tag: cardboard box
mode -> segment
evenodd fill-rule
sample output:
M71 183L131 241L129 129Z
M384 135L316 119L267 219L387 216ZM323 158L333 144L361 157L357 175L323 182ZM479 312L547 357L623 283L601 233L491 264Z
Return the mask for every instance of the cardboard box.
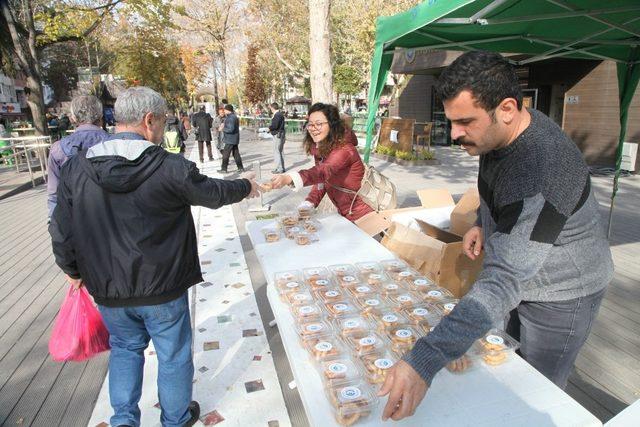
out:
M419 230L415 230L398 223L392 223L382 240L382 244L423 274L433 280L439 285L450 290L456 297L460 297L467 293L482 267L482 256L473 261L462 252L462 237L475 222L477 208L479 204L479 196L477 190L472 189L465 193L450 215L451 224L449 232L417 219ZM454 202L447 190L422 190L417 193L423 206L401 210L395 210L387 212L389 218L395 213L428 208L440 208Z

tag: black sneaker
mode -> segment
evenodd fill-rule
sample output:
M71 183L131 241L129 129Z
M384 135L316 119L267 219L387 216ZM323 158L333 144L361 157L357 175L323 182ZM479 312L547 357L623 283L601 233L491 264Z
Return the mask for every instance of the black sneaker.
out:
M199 420L200 412L200 407L198 402L196 401L192 401L189 405L189 411L191 415L191 419L184 424L184 427L191 427Z
M229 172L226 170L217 170L217 172L222 174L226 174Z
M237 172L245 172L245 169L243 168L239 168L241 169L237 169Z

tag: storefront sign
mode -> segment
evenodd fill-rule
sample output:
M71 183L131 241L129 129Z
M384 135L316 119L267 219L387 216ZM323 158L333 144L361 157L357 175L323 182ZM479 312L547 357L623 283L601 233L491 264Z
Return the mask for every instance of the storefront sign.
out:
M18 103L0 103L0 113L7 114L20 114L21 112L20 104Z

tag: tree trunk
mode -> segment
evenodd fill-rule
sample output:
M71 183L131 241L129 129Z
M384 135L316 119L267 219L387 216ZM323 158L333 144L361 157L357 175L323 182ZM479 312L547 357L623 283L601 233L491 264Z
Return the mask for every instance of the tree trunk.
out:
M225 99L229 100L228 90L227 79L227 69L226 54L224 46L221 50L222 67L222 71L221 76L223 81L223 85L224 97Z
M330 0L309 0L309 9L310 35L309 39L310 49L310 79L313 104L318 102L329 103L334 103L332 84L333 77L330 56Z
M27 76L27 86L30 92L27 98L27 102L31 111L34 127L39 135L48 135L49 133L46 119L44 102L41 81L39 76L35 75Z
M212 55L212 61L213 77L213 81L214 97L216 113L217 113L217 109L220 104L219 97L218 86L217 71L216 66L215 55Z

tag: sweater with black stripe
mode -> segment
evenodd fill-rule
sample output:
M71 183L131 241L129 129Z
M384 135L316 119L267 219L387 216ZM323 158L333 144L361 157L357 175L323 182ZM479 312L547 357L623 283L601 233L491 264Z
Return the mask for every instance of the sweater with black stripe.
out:
M548 302L569 300L595 293L606 287L613 276L613 262L598 210L598 204L591 189L588 169L579 150L567 135L550 119L536 110L530 110L531 124L508 146L480 156L478 183L481 200L479 220L483 230L485 255L482 270L470 291L428 336L420 339L405 359L428 383L445 364L463 355L473 342L495 326L501 326L506 315L523 301Z

